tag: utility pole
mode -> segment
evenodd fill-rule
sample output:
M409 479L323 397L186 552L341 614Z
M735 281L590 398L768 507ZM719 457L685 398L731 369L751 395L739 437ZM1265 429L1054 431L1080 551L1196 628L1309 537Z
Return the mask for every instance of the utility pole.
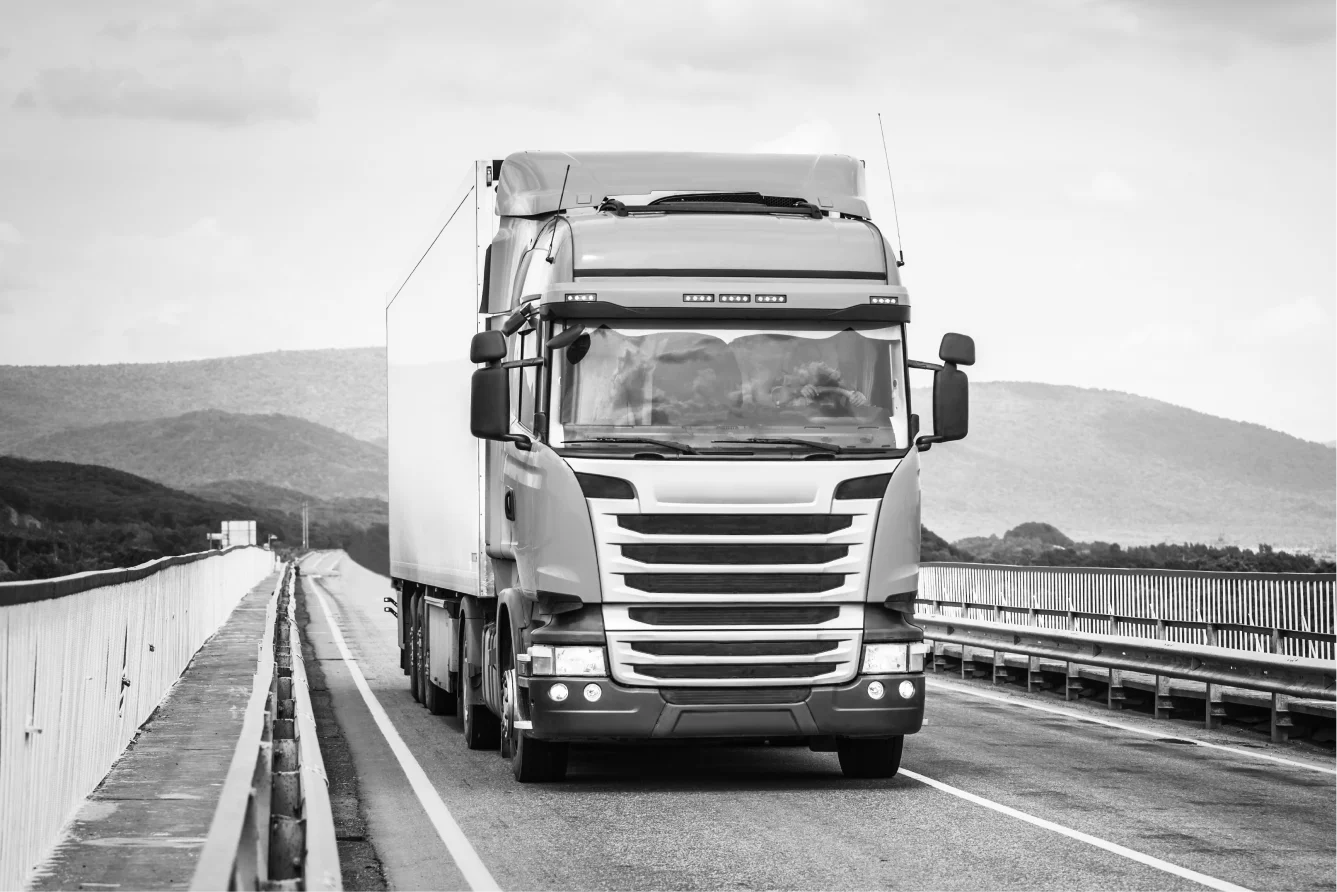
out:
M302 547L304 551L309 549L309 512L308 503L304 502L302 508Z

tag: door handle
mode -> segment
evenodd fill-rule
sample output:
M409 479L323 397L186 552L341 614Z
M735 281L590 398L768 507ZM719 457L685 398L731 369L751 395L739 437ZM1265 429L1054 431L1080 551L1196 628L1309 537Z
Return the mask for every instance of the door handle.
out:
M515 521L515 495L512 489L508 487L505 492L504 499L504 511L506 519L510 521Z

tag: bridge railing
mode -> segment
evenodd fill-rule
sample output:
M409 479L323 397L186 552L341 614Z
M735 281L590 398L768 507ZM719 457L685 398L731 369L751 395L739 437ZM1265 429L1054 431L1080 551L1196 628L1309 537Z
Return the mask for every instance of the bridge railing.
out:
M241 598L274 567L274 554L254 546L161 559L130 569L93 572L47 580L0 583L0 889L22 888L31 870L55 842L62 827L109 770L205 641L218 630Z
M917 613L1084 633L1159 640L1325 660L1334 660L1334 574L1246 573L1059 567L1014 566L958 563L925 563L921 567Z

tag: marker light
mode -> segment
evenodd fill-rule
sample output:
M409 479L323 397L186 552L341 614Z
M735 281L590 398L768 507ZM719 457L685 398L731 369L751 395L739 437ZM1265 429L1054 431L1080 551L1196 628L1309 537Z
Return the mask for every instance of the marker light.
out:
M902 673L908 671L909 661L909 648L905 643L897 644L871 644L865 645L862 670L863 674Z
M916 694L916 689L914 684L908 680L901 682L898 688L898 693L902 699L912 699Z
M756 294L755 299L756 303L783 303L787 302L787 296L783 294Z
M583 695L588 702L596 702L602 697L602 688L597 684L590 683L583 689Z
M699 303L714 302L715 298L714 293L689 293L683 295L684 302L695 302Z
M721 293L719 296L719 303L749 303L751 300L751 295L747 294L729 294Z
M555 702L562 702L566 700L568 695L568 689L566 685L561 683L555 683L548 689L549 697Z
M885 694L885 689L882 683L877 681L871 681L868 685L866 690L869 697L875 700L879 700L883 698Z
M564 296L567 301L587 302L592 302L597 300L597 293L568 293Z
M900 299L896 296L874 295L870 297L870 303L875 304L898 304Z

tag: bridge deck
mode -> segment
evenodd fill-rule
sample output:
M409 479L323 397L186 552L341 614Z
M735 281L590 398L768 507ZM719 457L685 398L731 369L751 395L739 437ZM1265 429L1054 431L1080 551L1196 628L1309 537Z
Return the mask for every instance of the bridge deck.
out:
M48 860L36 871L31 884L32 889L162 889L187 887L217 804L217 798L235 748L256 668L257 646L264 627L266 605L278 578L276 573L257 584L241 601L222 628L200 649L181 678L98 787L85 802Z

